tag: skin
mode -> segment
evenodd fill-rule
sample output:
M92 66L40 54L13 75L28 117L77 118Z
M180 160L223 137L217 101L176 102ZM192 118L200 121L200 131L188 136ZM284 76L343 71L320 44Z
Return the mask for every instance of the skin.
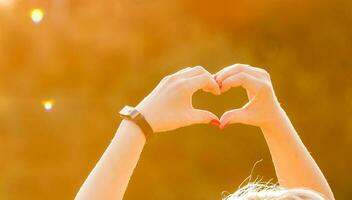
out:
M284 111L280 106L273 89L269 75L265 70L247 65L235 64L221 70L213 76L201 66L186 68L164 78L152 92L135 108L143 114L155 133L163 132L194 124L206 123L217 125L222 128L234 123L241 123L260 127L262 131L270 150L280 185L288 188L305 187L320 192L328 199L334 199L333 193L318 166L305 147ZM115 199L122 199L127 187L130 178L137 163L146 141L144 134L134 122L123 119L112 141L76 195L76 200ZM243 87L247 92L249 101L244 107L225 112L219 121L216 115L208 111L192 108L192 94L200 89L218 95L227 91L233 87Z
M225 92L231 88L241 86L247 91L249 102L241 108L228 111L220 118L221 123L220 127L223 128L229 124L239 123L256 126L260 127L265 138L270 151L279 183L282 187L291 188L302 187L311 189L319 192L324 195L327 199L335 199L329 185L323 174L301 140L285 112L281 107L275 95L269 74L265 70L247 65L236 64L223 69L216 74L216 79L221 87L221 92Z

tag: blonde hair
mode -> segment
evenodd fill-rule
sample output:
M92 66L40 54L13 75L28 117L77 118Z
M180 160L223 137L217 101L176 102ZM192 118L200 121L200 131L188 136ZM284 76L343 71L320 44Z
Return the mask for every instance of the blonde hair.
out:
M308 189L302 188L298 188L290 189L278 186L279 185L274 185L259 183L250 183L236 191L235 193L227 195L223 193L224 197L223 200L326 200L322 195L314 191Z

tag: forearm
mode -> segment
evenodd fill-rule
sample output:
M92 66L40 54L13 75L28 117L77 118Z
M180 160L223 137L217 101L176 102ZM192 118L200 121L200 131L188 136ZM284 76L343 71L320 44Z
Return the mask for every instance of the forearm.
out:
M156 88L139 103L136 108L139 114L136 117L136 112L129 110L127 115L134 121L138 122L144 118L150 127L146 126L142 124L140 129L135 123L131 121L123 120L114 138L95 167L92 171L76 196L76 200L121 200L124 194L130 178L137 163L145 143L145 137L142 129L148 133L145 129L151 128L153 133L163 132L194 124L204 123L205 124L214 121L218 121L218 117L212 113L206 110L194 109L192 105L192 96L195 91L202 89L217 95L221 93L218 85L211 74L202 67L198 66L186 68L179 71L162 79Z
M268 126L262 128L266 140L269 147L279 182L282 186L291 188L296 187L306 187L317 191L323 194L329 199L334 199L333 194L323 174L314 160L302 142L290 121L285 112L281 109L279 109L275 122Z
M122 199L130 178L137 163L145 143L145 137L137 125L132 122L125 120L123 120L120 125L114 138L105 152L82 186L75 199L80 200L96 199L115 200Z

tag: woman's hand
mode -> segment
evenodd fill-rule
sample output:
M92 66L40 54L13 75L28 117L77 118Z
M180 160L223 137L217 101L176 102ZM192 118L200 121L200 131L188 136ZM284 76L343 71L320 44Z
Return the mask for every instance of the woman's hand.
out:
M192 97L193 93L202 88L205 92L210 92L216 95L220 95L220 90L219 86L212 75L202 67L198 66L196 67L186 68L179 71L162 79L158 86L135 108L141 112L146 119L150 124L154 132L159 132L171 130L197 123L206 123L219 124L218 117L209 111L194 109L192 105Z
M221 118L221 123L220 128L232 123L240 123L258 126L262 129L271 154L280 186L288 188L308 188L324 194L326 198L333 200L334 196L328 183L318 166L299 137L288 117L280 106L273 89L269 74L265 70L249 66L249 65L236 64L222 70L216 74L216 79L223 93L233 87L241 86L246 89L249 100L249 102L241 108L232 110L225 113Z
M228 111L223 114L220 120L221 124L219 128L223 128L228 125L234 123L240 123L262 127L268 126L272 125L282 111L279 103L275 95L269 74L265 70L242 64L236 64L225 68L218 72L215 78L220 86L222 94L233 87L241 86L246 89L249 102L241 108Z

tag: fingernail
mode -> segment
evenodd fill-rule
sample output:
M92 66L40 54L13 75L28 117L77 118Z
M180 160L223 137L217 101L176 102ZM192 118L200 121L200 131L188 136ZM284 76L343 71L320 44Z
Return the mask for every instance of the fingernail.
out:
M214 126L219 127L220 123L220 121L216 119L214 119L210 121L210 124Z

